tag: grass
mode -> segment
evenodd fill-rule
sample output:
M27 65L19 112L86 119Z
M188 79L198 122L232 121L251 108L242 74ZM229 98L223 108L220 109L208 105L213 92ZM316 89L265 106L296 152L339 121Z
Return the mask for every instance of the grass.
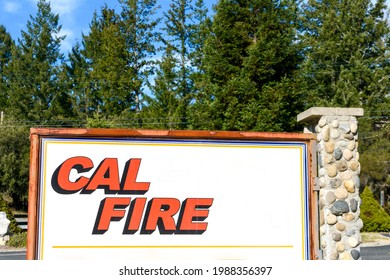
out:
M385 242L389 242L390 244L390 238L382 235L381 233L375 232L361 232L362 243L368 243Z

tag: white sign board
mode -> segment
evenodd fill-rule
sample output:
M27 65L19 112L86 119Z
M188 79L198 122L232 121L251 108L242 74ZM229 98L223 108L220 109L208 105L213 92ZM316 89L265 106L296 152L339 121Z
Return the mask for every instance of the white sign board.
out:
M78 259L175 260L208 260L235 259L254 260L259 258L293 260L310 258L309 245L307 146L302 142L273 142L257 141L154 139L118 139L84 138L76 139L43 137L40 142L37 210L36 259Z

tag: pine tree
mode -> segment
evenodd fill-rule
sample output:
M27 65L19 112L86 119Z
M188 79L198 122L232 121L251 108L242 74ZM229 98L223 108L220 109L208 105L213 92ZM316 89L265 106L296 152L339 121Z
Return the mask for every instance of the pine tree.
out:
M182 118L178 109L179 107L180 98L177 91L178 85L177 86L178 74L176 69L177 65L177 60L174 56L173 46L167 45L165 48L165 53L158 64L158 68L156 71L156 76L153 85L150 86L152 90L153 96L146 99L148 104L143 110L141 114L148 127L162 129L178 129L183 126L182 122Z
M208 20L207 15L207 10L202 0L197 0L195 3L191 0L175 0L171 2L170 7L164 14L165 24L163 28L165 36L161 38L163 55L162 59L159 62L159 69L151 89L154 96L147 111L150 114L159 119L166 119L166 127L172 129L183 129L189 127L190 117L189 108L192 101L198 90L195 83L199 78L199 74L202 70L202 54L206 31L205 24Z
M384 14L386 8L384 0L375 1L375 5L370 0L330 0L324 1L310 0L304 10L305 14L303 40L306 46L305 61L302 68L302 73L306 81L304 89L310 104L333 106L362 106L368 110L377 110L389 105L387 97L389 86L389 27Z
M64 58L63 54L60 53L60 45L65 36L59 36L61 28L59 24L59 16L52 13L50 3L43 0L40 0L37 4L38 11L35 17L31 16L27 24L27 31L22 31L22 36L12 54L13 58L8 68L10 91L8 109L8 113L16 117L23 119L40 122L49 120L56 115L55 108L52 104L59 95L63 94L59 89L59 84L58 75L60 71L60 65Z
M127 67L132 70L128 74L132 78L131 92L134 97L134 106L132 109L138 114L141 110L144 96L146 91L145 87L154 70L154 57L156 54L156 48L155 44L158 40L159 34L156 29L160 19L156 18L157 7L156 0L119 0L122 8L121 15L121 31L124 36L127 54Z
M388 118L390 111L390 98L389 94L390 84L390 51L389 47L390 39L390 28L385 13L386 9L385 0L372 1L366 0L330 0L324 1L310 0L304 8L305 15L304 22L304 30L302 40L305 45L305 60L302 66L301 73L304 96L309 106L363 107L365 116L359 119L359 149L362 161L362 177L376 192L380 189L388 191L388 185L389 179L386 175L390 160L388 150L390 150L390 136Z
M296 39L297 27L297 8L296 1L276 1L272 0L240 1L220 0L216 6L210 37L206 40L205 51L205 93L206 101L201 100L206 113L202 118L208 120L204 127L210 127L214 129L235 130L291 131L295 129L295 116L302 109L301 98L297 97L294 88L296 88L293 78L300 62L299 47Z
M90 29L88 34L82 36L82 43L74 46L69 56L69 65L67 69L70 84L73 94L75 107L77 111L78 116L85 121L90 118L93 118L99 115L112 116L118 115L125 111L129 111L134 104L134 98L131 91L132 79L132 72L127 63L127 55L124 37L121 31L121 23L120 16L112 9L107 6L103 6L100 11L99 15L95 12L90 25Z
M23 210L27 210L28 187L29 161L30 152L29 147L29 128L21 126L14 126L14 123L8 121L0 127L0 196L4 193L12 198L12 206L17 209Z
M5 70L9 63L12 57L12 49L14 46L14 42L11 37L11 35L7 32L5 27L2 25L0 25L0 111L4 111L7 104L8 94L7 78L6 75Z

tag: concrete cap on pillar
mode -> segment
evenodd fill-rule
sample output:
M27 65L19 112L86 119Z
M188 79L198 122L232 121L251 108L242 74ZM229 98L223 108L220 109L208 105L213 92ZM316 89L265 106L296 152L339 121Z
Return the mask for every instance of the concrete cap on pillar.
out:
M323 116L353 116L357 117L365 115L364 114L364 110L361 108L351 108L331 107L313 107L301 113L297 116L297 121L300 123L309 123L319 119Z

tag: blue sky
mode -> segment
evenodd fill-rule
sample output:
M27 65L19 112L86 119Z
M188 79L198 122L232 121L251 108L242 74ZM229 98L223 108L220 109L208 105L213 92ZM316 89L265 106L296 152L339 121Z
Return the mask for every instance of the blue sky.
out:
M116 0L51 0L51 7L53 12L60 15L60 23L62 26L62 33L67 36L62 45L63 51L71 50L70 49L76 40L80 40L82 30L86 33L94 11L99 9L105 2L111 7L119 6L118 1ZM36 13L36 6L37 0L0 0L0 24L4 25L15 41L20 35L22 30L26 30L26 24L32 14L34 17Z
M67 53L78 39L79 42L83 31L85 34L88 30L90 21L95 10L99 11L105 2L111 8L120 7L118 0L51 0L51 5L53 12L60 15L60 23L62 26L62 32L66 37L62 44L62 52ZM4 25L15 41L20 35L22 30L26 30L26 24L30 15L35 16L37 0L0 0L0 25ZM217 2L217 0L204 0L210 11L213 4ZM169 0L161 0L157 2L166 8L170 2ZM390 4L390 0L386 1Z
M62 32L66 37L62 44L62 50L65 54L69 51L76 41L80 41L82 32L87 33L93 14L95 10L99 11L102 6L106 3L111 8L120 7L118 0L50 0L52 11L60 16L60 23L62 26ZM15 41L19 36L20 38L21 30L26 30L26 24L29 19L30 15L36 16L36 6L37 0L0 0L0 25L4 25ZM160 5L167 7L170 2L169 0L158 1ZM210 9L212 5L217 0L205 0L205 2Z

